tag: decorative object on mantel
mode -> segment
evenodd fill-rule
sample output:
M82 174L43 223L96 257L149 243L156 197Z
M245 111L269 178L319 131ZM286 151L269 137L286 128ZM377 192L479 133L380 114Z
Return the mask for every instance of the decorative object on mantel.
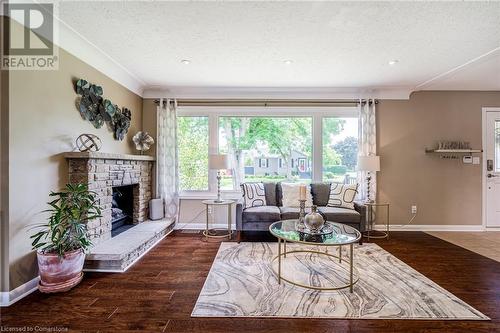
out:
M131 111L124 107L121 110L117 105L112 103L109 99L105 99L102 97L103 93L103 88L82 79L76 81L76 93L82 96L77 102L80 113L83 118L91 122L95 128L101 128L104 122L108 122L109 126L113 130L115 139L119 140L123 140L130 126L131 118Z
M426 149L425 152L428 153L433 153L440 154L440 157L444 159L461 159L460 155L466 154L467 155L471 155L474 153L481 153L483 149L474 149L470 148L470 143L466 141L439 141L435 149Z
M99 137L93 134L86 134L84 133L77 137L75 143L77 147L80 152L92 151L95 152L99 151L102 145L102 143Z
M142 156L143 152L149 150L152 144L153 145L154 144L154 140L147 132L139 131L138 133L133 136L133 141L136 147L136 149L140 151L140 152Z
M90 192L86 184L68 184L64 190L50 193L51 201L47 204L51 207L47 212L51 213L47 223L34 226L43 229L31 236L33 249L37 251L37 256L40 275L39 291L49 293L66 291L77 285L82 279L83 275L82 271L85 258L85 252L92 245L87 223L101 217L101 210L94 192Z

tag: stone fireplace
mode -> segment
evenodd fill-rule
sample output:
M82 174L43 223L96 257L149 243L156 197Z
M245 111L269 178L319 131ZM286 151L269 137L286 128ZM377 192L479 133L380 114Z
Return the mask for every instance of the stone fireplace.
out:
M69 183L87 183L90 190L96 192L99 204L102 210L102 217L89 222L88 226L92 238L92 242L96 245L112 237L112 216L113 188L123 188L128 185L133 185L131 215L133 225L143 222L147 219L149 202L152 197L152 170L154 158L150 156L138 155L114 154L95 152L72 152L64 154L69 164Z

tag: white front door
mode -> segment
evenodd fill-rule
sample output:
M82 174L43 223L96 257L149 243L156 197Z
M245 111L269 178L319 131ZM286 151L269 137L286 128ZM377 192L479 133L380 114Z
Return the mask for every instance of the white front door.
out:
M490 108L492 109L486 109L485 121L483 129L485 132L484 153L485 159L483 176L485 177L485 199L486 205L485 210L487 227L500 227L500 108L496 109Z

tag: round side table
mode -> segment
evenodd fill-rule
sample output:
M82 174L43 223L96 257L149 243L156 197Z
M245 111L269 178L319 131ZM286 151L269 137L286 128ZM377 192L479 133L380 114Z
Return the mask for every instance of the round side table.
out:
M231 209L232 205L237 201L233 200L222 200L219 202L215 200L205 200L201 202L206 205L206 228L203 233L207 240L210 238L223 238L228 237L230 240L232 236L231 222L232 224L231 213ZM228 223L227 228L227 233L222 234L218 235L215 233L216 229L209 229L209 206L227 206L227 219Z
M382 239L384 238L389 239L390 225L389 213L390 207L390 203L373 202L368 203L363 203L367 208L367 231L363 232L363 236L369 239ZM374 209L378 210L379 207L385 207L387 212L386 219L386 231L374 231L373 226L375 219Z

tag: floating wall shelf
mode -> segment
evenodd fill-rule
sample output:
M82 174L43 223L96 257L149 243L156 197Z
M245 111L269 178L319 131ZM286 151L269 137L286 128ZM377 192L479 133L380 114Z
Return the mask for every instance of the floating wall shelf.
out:
M426 149L425 152L428 153L445 154L449 153L450 154L466 154L481 153L484 151L481 149Z

